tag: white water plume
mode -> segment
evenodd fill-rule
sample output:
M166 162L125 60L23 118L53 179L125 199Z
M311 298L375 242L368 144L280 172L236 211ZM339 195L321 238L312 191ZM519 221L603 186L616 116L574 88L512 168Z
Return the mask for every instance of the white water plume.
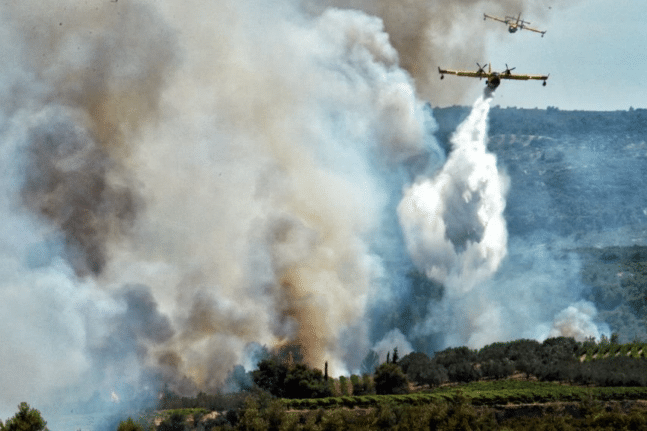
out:
M442 336L441 347L466 345L472 348L478 348L493 342L522 338L542 339L558 336L568 336L580 340L609 333L608 326L595 320L597 312L592 303L579 300L579 261L574 255L560 251L567 246L559 238L523 239L515 239L509 247L504 213L506 192L509 186L509 178L497 168L496 157L487 151L487 119L491 98L489 92L474 104L471 112L451 137L452 149L443 168L431 178L419 181L406 190L398 208L398 212L410 255L418 268L430 278L444 285L443 299L429 301L426 319L416 324L409 335L413 337Z
M442 170L433 177L417 182L407 190L398 208L398 212L405 236L409 252L417 266L431 278L447 285L449 297L468 293L481 281L485 280L495 272L506 253L507 234L503 215L507 185L507 177L497 169L495 156L486 150L487 115L491 99L483 97L476 102L470 115L459 127L451 139L452 150Z
M491 322L483 321L482 306L487 304L474 302L479 293L477 287L493 275L506 255L507 233L503 216L508 178L497 169L495 156L487 151L487 118L492 98L483 96L476 101L470 114L458 128L451 139L452 149L442 170L433 177L417 182L408 189L398 207L398 212L410 255L415 263L428 277L445 285L445 296L442 301L443 312L431 311L426 321L413 330L419 334L442 332L456 344L467 342L473 334L482 330Z

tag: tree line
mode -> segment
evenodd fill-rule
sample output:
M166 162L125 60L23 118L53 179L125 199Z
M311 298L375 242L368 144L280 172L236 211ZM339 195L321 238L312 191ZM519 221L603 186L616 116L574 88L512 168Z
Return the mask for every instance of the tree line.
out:
M449 348L437 353L432 357L418 352L409 354L400 361L400 365L410 380L432 387L447 383L465 383L481 379L502 379L520 373L527 378L534 377L541 381L557 381L583 385L608 386L647 386L647 359L642 355L631 355L641 343L635 343L634 348L623 347L617 343L617 336L612 336L610 340L603 337L598 344L593 340L578 342L568 337L550 338L541 343L535 340L525 339L502 343L494 343L477 350L472 350L465 347ZM597 349L619 353L593 360L586 353Z
M372 372L335 379L328 376L328 366L324 364L324 371L271 354L259 361L257 370L247 372L237 366L232 374L238 378L241 391L229 394L200 394L196 397L179 397L166 388L157 407L161 409L173 409L202 408L211 411L227 411L227 415L214 420L212 426L238 424L250 409L248 405L250 397L265 404L255 410L266 411L271 401L278 398L301 399L353 395L390 394L406 394L412 389L417 390L455 383L465 383L486 379L495 380L507 378L514 375L542 381L556 381L582 385L607 386L647 386L647 343L618 344L616 335L609 339L603 338L598 342L591 340L579 342L567 337L549 338L542 342L525 339L491 344L477 350L464 347L449 348L429 356L420 352L414 352L400 358L397 348L388 354L386 363L376 364L376 352L370 352L362 367ZM27 430L46 431L46 423L37 410L31 409L27 403L20 403L18 414L4 423L0 422L0 431ZM182 415L177 412L162 423L159 429L168 430L178 429ZM119 430L140 429L133 421L120 424Z
M258 369L245 373L241 366L235 370L242 392L227 395L219 394L209 395L202 393L195 397L179 397L167 391L160 401L160 408L171 409L204 407L214 410L226 410L243 404L244 394L256 390L261 390L279 398L317 398L335 396L383 394L405 394L413 387L432 388L447 384L466 383L484 379L495 380L516 376L543 381L555 381L581 385L610 386L647 386L647 343L638 343L619 345L615 335L608 339L604 337L598 342L591 339L580 343L569 337L549 338L542 342L526 339L494 343L479 349L470 349L464 346L448 348L430 356L421 352L413 352L400 359L397 348L387 354L387 361L381 364L377 363L377 354L371 351L362 365L362 375L342 376L336 379L329 378L326 363L322 371L300 362L289 361L277 355L269 355L258 362ZM595 359L592 352L607 352Z

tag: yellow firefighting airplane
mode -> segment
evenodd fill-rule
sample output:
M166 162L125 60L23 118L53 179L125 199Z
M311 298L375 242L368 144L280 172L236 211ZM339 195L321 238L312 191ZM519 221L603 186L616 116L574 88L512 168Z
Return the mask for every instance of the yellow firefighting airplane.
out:
M502 79L527 80L543 80L543 86L545 86L549 75L528 75L512 74L512 70L516 68L509 68L507 64L505 72L491 72L491 65L480 66L477 62L478 70L475 72L464 71L446 70L439 68L440 78L444 80L444 74L448 74L460 76L473 77L480 78L478 79L486 78L486 85L491 89L496 89L499 85ZM488 72L484 71L486 66L488 66Z
M502 19L485 14L484 15L484 21L488 18L504 23L508 25L508 30L510 33L514 33L518 30L525 29L542 34L542 38L546 32L529 27L525 26L531 23L520 19L521 13L516 18L512 16L506 16L505 19Z

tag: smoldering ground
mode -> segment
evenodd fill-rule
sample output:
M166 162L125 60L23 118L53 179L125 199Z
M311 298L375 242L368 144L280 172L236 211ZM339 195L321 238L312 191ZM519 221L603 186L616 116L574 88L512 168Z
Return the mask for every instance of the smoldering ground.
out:
M453 260L487 231L466 228L481 217L474 204L466 211L455 194L447 195L447 207L465 216L455 218L454 254L439 255L426 243L422 256L407 248L412 231L403 234L395 211L404 189L433 180L446 159L433 137L434 121L423 100L450 96L426 82L429 59L446 58L452 40L440 23L459 19L471 2L449 9L436 3L422 14L394 15L393 9L316 8L288 0L276 3L253 2L58 2L48 8L30 1L0 6L2 49L8 61L0 74L0 89L5 101L0 111L3 240L0 250L4 315L1 387L12 388L0 394L0 403L7 416L17 402L86 399L96 393L107 402L134 387L154 392L160 381L183 393L219 388L237 363L250 363L250 346L300 347L307 362L318 367L329 360L333 374L357 369L369 347L390 348L389 343L419 342L431 318L447 319L466 310L460 302L448 302L452 315L427 297L428 309L406 327L385 326L384 311L397 310L412 299L409 273L415 264L433 278L440 259ZM477 261L491 277L505 251ZM437 341L438 346L470 337L471 331L460 329L460 337ZM422 28L417 44L409 45L410 28ZM458 275L450 264L446 277ZM470 177L459 176L456 183L467 183Z

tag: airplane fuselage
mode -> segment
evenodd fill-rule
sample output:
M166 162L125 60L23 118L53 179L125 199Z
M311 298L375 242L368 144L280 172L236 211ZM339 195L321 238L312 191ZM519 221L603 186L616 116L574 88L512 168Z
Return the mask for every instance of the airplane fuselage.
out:
M522 19L520 13L517 17L511 16L506 16L504 19L484 14L484 21L488 18L497 21L501 22L508 25L508 29L509 33L515 33L519 30L527 29L534 32L541 33L542 37L547 32L536 29L526 26L531 23Z
M493 71L487 79L486 84L490 89L496 89L499 85L501 81L501 80L498 73Z

